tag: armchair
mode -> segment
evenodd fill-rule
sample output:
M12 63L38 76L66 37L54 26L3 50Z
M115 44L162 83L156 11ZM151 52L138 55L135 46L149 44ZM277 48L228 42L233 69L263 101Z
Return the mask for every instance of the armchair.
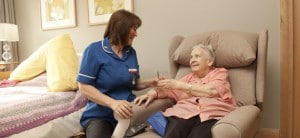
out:
M180 36L174 36L170 44L169 50L170 76L173 78L178 79L190 72L189 63L190 52L191 52L193 46L200 43L212 45L216 55L215 67L226 67L229 71L229 78L233 95L236 99L239 108L233 111L220 120L213 126L211 131L214 138L254 138L260 126L260 117L262 109L264 92L265 90L265 79L266 63L268 39L268 30L264 30L258 33L243 32L222 30L217 30L186 37ZM147 107L133 105L134 114L131 119L123 119L117 118L118 122L119 122L112 136L118 138L123 137L127 128L133 124L140 122L145 122L149 116L160 110L163 111L175 103L170 99L159 99L154 101ZM145 132L135 136L137 138L153 138L158 137L151 128L147 128Z

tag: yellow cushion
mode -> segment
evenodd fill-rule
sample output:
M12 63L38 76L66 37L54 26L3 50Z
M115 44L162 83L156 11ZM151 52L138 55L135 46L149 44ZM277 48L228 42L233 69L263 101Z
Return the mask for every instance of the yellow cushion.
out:
M11 74L10 79L19 81L23 81L31 79L35 77L41 73L45 71L47 72L47 83L50 91L55 92L60 92L65 91L74 90L78 88L76 80L77 75L79 66L78 59L71 39L69 34L65 34L56 37L50 40L44 44L27 59L20 64Z
M46 61L45 52L45 47L41 47L33 53L16 68L13 71L10 75L10 79L16 80L19 81L24 81L33 79L35 77L45 71L46 67Z

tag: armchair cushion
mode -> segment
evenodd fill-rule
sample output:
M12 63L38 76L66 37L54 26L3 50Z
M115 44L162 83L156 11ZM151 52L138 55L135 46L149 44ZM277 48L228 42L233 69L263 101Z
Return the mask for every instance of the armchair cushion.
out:
M260 117L260 111L258 107L251 105L247 105L245 106L239 107L239 108L233 111L217 122L212 128L212 134L214 138L222 138L226 137L235 138L252 138L254 137L256 132L259 127Z
M241 67L249 65L256 59L256 52L257 48L258 38L257 34L253 33L244 32L228 31L214 31L210 32L207 32L200 34L184 38L183 40L172 56L172 59L178 63L184 65L189 65L189 60L192 47L200 43L206 45L211 44L215 52L216 57L215 66L218 67L223 67L227 68L236 67Z

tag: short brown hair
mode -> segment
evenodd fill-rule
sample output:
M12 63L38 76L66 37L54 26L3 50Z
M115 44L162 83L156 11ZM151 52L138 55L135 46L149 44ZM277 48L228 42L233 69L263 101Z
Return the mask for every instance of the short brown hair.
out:
M113 13L111 16L107 26L106 27L104 35L104 39L105 37L109 37L110 43L114 45L119 45L117 44L126 45L127 43L127 39L129 35L130 30L132 27L136 27L137 28L141 26L142 22L140 18L134 14L126 10L122 9Z

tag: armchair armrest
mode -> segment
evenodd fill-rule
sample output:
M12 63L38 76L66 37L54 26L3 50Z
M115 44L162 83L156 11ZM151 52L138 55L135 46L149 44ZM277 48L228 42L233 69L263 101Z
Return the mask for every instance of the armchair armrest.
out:
M146 122L149 117L153 114L158 111L163 111L167 108L175 104L174 101L168 98L165 99L159 99L155 100L151 103L150 103L148 107L142 106L138 106L133 104L133 115L131 119L122 119L115 115L114 115L117 121L118 119L118 123L113 133L112 138L120 138L124 136L126 131L128 127L136 123L141 122Z
M260 117L260 110L258 107L251 105L247 105L238 108L227 115L216 123L212 128L212 134L214 138L253 138L259 127Z

